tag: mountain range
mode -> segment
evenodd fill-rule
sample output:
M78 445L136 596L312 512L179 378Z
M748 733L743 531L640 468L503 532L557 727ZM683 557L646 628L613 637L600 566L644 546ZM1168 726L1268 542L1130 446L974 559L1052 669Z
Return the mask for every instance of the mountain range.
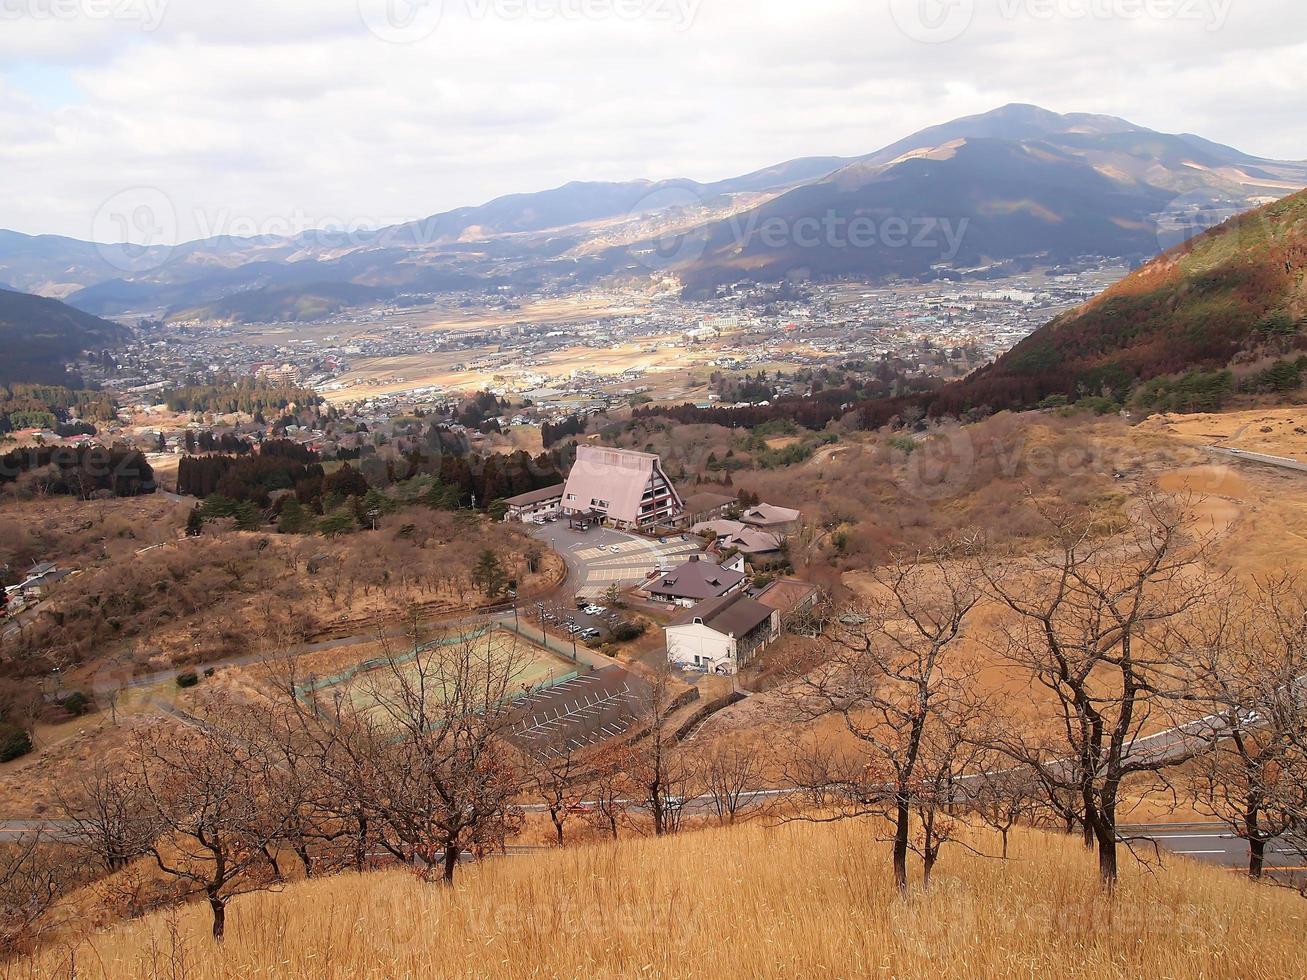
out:
M1053 113L1033 106L1014 105L930 128L859 158L809 157L712 184L687 180L574 183L538 193L518 194L390 227L359 232L311 231L293 236L225 237L143 249L0 231L0 280L105 317L129 312L245 320L283 316L293 319L398 296L462 290L583 286L609 279L639 282L674 277L693 295L741 280L848 277L865 279L950 277L1000 267L1058 264L1089 255L1139 262L1242 211L1307 187L1307 163L1265 160L1193 135L1167 135L1109 116Z

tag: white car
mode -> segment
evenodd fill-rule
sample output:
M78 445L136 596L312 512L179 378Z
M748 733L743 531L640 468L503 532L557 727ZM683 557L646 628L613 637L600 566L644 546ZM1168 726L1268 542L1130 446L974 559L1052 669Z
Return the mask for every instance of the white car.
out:
M620 545L612 545L609 550L613 553L621 553L622 549Z

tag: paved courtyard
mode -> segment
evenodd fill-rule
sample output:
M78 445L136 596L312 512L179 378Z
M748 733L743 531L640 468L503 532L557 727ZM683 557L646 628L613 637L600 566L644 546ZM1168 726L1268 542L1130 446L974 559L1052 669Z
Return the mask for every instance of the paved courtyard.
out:
M644 583L655 570L669 569L687 561L691 555L703 552L699 542L688 535L673 535L662 542L604 528L583 532L570 529L564 520L541 527L530 527L532 535L548 544L565 558L569 572L567 587L570 592L589 598L599 598L613 583L623 588Z

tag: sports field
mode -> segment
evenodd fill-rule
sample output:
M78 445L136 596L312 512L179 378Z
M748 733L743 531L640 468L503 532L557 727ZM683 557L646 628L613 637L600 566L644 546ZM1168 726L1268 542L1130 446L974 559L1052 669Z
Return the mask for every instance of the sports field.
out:
M480 697L502 693L508 701L553 687L577 676L577 665L500 627L485 630L447 635L411 651L365 661L331 677L318 679L301 689L300 693L333 699L338 696L361 714L383 722L386 714L420 696L434 713L460 688L481 692Z

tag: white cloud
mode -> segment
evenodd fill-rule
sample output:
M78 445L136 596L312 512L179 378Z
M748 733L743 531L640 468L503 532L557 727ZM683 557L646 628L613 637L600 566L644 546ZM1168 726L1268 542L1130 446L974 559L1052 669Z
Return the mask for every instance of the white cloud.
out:
M387 43L368 31L357 0L167 0L155 29L145 30L152 0L0 0L0 166L17 192L0 201L0 227L89 237L98 207L127 187L157 187L175 203L182 238L214 230L238 217L242 229L295 220L358 223L404 219L571 180L680 176L715 179L804 155L866 153L927 125L1015 100L1056 110L1105 112L1168 131L1189 131L1268 156L1307 158L1307 7L1298 0L832 0L799 4L791 0L444 0L429 36L408 44ZM923 43L901 30L905 10L948 11L952 2L969 15L965 31L948 43ZM49 87L52 72L68 75L57 99ZM393 0L361 0L373 14Z

